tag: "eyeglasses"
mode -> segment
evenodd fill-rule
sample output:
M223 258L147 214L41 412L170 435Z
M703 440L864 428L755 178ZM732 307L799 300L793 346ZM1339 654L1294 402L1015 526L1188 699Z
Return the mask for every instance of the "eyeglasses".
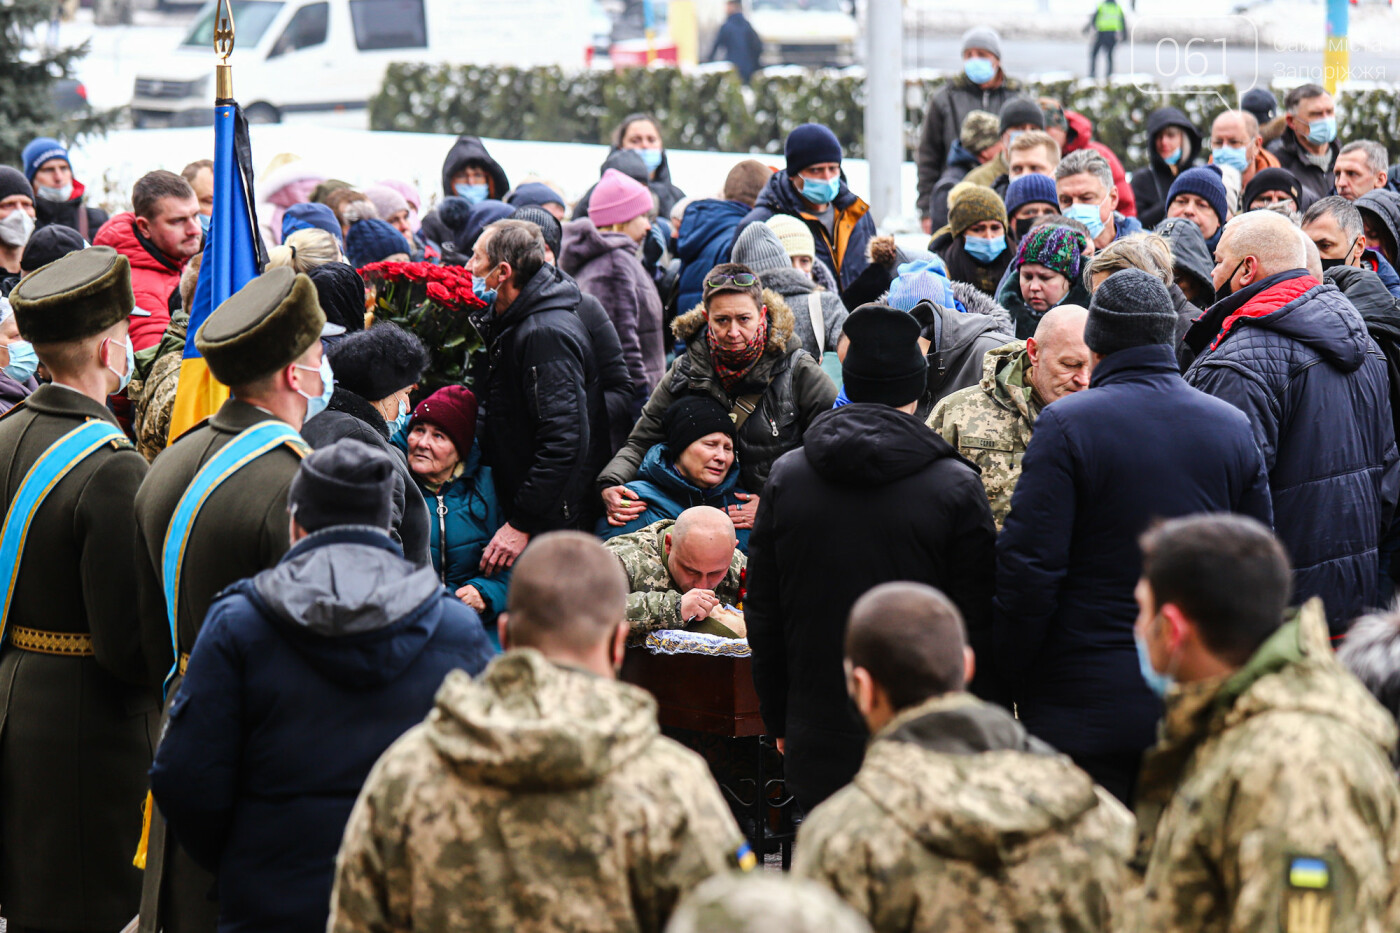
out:
M706 288L718 288L730 284L743 288L748 288L757 284L757 278L754 274L746 272L738 273L725 273L712 276L705 280L704 284Z

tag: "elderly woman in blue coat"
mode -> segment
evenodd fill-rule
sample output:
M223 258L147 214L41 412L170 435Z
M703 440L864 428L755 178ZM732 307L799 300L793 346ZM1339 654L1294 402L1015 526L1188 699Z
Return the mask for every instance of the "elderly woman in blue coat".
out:
M478 405L475 395L462 385L445 386L418 403L405 427L392 440L407 454L408 466L430 512L430 548L433 565L444 585L481 616L489 638L498 649L495 618L505 608L509 579L509 570L488 576L479 567L485 548L504 521L495 492L491 469L481 463L481 453L475 442Z
M664 412L662 426L666 439L648 450L634 480L626 484L624 495L644 503L646 508L639 516L625 523L616 522L609 516L599 520L596 532L603 540L638 530L662 519L677 519L683 510L696 506L711 506L723 510L732 505L742 505L750 497L738 487L739 473L735 449L736 428L727 411L712 396L683 396ZM737 529L739 550L747 554L749 528Z

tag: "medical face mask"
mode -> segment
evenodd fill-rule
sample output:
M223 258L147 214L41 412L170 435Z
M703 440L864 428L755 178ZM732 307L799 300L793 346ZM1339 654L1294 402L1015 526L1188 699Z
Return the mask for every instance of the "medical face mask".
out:
M36 371L39 361L30 342L20 340L12 343L7 347L10 362L2 369L5 374L17 382L23 383L30 379Z
M73 185L71 182L61 187L50 187L41 185L36 187L36 196L42 200L56 202L65 202L71 199L73 192Z
M1316 145L1330 144L1337 136L1337 124L1335 116L1313 121L1309 123L1308 141Z
M1170 166L1174 166L1178 164L1180 160L1182 152L1181 147L1177 147L1170 155L1163 157L1163 161Z
M827 204L833 201L839 190L839 176L825 181L801 176L803 180L802 197L814 204Z
M1088 227L1091 239L1096 239L1103 230L1105 225L1101 217L1101 208L1104 200L1092 205L1084 204L1073 205L1063 211L1063 216L1081 223Z
M654 174L660 166L663 158L663 151L659 148L646 148L642 149L634 150L643 160L647 168L649 174Z
M1245 147L1235 147L1223 146L1212 149L1212 159L1215 164L1228 166L1242 173L1247 169L1248 163Z
M489 277L489 273L486 277L480 278L473 278L473 282L472 286L474 294L490 308L494 309L497 296L497 289L489 287L486 282Z
M7 216L0 220L0 243L13 248L23 247L28 241L34 229L34 220L24 209L16 207Z
M398 403L398 413L394 423L394 428L397 433L406 430L408 423L411 418L411 412L406 399L401 398Z
M1175 683L1174 677L1158 672L1152 664L1149 651L1146 642L1135 633L1134 636L1141 674L1146 684L1151 691L1160 698L1164 698L1166 694Z
M978 85L984 84L992 80L996 73L996 65L990 60L983 58L970 58L964 62L964 73L971 82Z
M308 371L314 371L318 372L322 381L322 390L319 396L310 396L299 389L295 390L307 400L307 410L304 420L308 420L325 411L333 394L334 388L334 378L332 369L329 359L323 356L320 366L316 368L295 364L296 368Z
M964 248L967 253L979 262L984 264L992 262L1006 249L1006 241L1004 235L986 238L967 235L964 240Z
M114 394L118 394L126 389L134 373L135 362L133 346L128 337L127 342L118 345L124 346L125 352L125 373L119 373L108 364L107 369L119 378L119 386ZM110 343L119 343L113 339Z
M207 236L209 232L212 220L212 215L205 215L201 213L198 216L199 221L203 234Z
M489 195L489 186L484 183L479 184L454 184L454 190L457 196L461 197L474 205L486 199Z

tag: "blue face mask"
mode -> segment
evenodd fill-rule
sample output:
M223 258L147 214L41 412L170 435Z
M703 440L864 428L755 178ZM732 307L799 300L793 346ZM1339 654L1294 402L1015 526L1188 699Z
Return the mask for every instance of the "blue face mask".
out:
M1168 165L1174 166L1178 164L1180 160L1182 149L1179 147L1168 156L1163 157L1163 161Z
M1212 149L1212 161L1216 164L1228 166L1242 173L1247 169L1248 161L1245 147L1235 147L1223 146Z
M1004 235L986 238L967 235L964 240L964 247L967 253L981 263L989 263L995 260L1005 250L1006 242Z
M109 365L107 369L119 378L119 386L113 394L119 394L126 389L134 373L135 358L133 347L129 339L123 345L125 349L125 369L124 373L119 373ZM117 343L114 339L111 343Z
M212 219L212 215L205 215L201 213L198 218L203 234L207 236L210 229Z
M839 191L839 176L826 181L800 176L803 180L803 187L801 191L801 196L813 204L827 204L833 201Z
M455 184L454 188L455 194L473 204L486 200L489 195L489 185L483 184Z
M12 343L8 346L9 362L3 369L4 374L17 382L24 383L33 376L36 371L39 361L30 342L20 340Z
M1064 217L1080 222L1088 228L1091 238L1095 240L1103 230L1105 225L1100 216L1100 210L1102 203L1093 205L1081 204L1073 205L1062 212Z
M641 157L647 168L649 174L654 174L660 166L663 158L663 151L659 148L646 148L642 149L634 150Z
M490 308L494 309L497 296L497 290L486 285L485 278L478 278L474 277L472 285L473 291L476 297L482 301Z
M996 65L987 58L968 58L964 63L964 73L971 82L978 85L984 84L992 80L997 70Z
M1337 124L1335 116L1310 122L1307 140L1315 145L1330 144L1337 136Z
M1166 694L1175 683L1174 677L1160 673L1153 667L1147 645L1135 632L1134 636L1141 674L1146 684L1151 691L1160 698L1164 698Z
M1017 138L1024 134L1025 131L1021 130L1011 130L1008 135L1007 146L1007 151L1009 152L1011 144L1015 142Z
M323 355L322 361L318 369L297 364L296 368L308 371L314 371L319 373L322 383L322 389L319 396L310 396L298 389L298 393L308 400L307 410L304 420L308 420L325 411L334 392L334 377L329 358Z
M411 412L406 399L400 399L398 405L398 413L394 423L394 432L400 432L406 431L408 423L411 418Z

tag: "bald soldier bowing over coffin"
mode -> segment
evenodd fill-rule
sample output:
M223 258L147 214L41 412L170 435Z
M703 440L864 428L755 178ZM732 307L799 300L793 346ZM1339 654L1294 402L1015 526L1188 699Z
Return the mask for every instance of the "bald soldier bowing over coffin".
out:
M144 664L135 585L133 500L147 467L106 407L107 396L127 385L133 366L126 319L134 306L128 261L108 247L94 247L68 255L30 274L10 295L18 327L54 379L0 418L0 495L6 520L0 540L0 807L0 908L10 932L119 930L135 913L142 879L130 860L142 827L140 811L159 718L159 681Z
M156 459L135 500L139 532L146 559L142 587L142 611L166 620L165 635L148 650L165 676L169 699L175 699L180 675L213 597L231 583L272 567L289 547L288 490L302 459L310 450L298 433L304 421L324 409L334 382L319 339L326 320L310 278L280 267L255 278L217 308L196 334L196 345L216 379L230 387L231 396L212 417L182 435ZM157 811L151 825L140 925L142 931L214 933L218 907L209 897L215 881L176 847ZM171 703L168 715L178 717L179 703Z

